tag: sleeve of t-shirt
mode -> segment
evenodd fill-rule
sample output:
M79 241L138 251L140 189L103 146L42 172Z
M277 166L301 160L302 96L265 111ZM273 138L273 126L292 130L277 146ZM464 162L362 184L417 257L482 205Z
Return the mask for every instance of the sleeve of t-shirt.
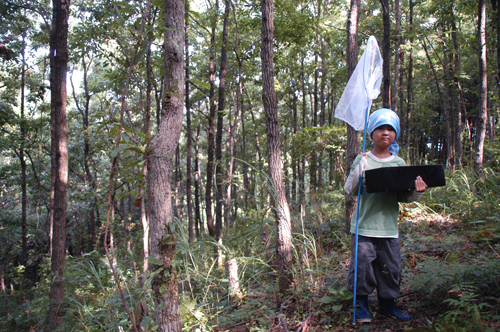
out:
M351 195L357 195L357 191L359 184L359 178L366 166L367 162L367 158L359 154L355 159L350 169L350 173L348 177L344 186L344 191Z

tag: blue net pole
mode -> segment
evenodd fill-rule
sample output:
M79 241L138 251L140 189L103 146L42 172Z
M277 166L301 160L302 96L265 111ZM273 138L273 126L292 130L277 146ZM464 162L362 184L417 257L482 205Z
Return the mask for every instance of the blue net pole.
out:
M355 246L355 263L354 276L353 305L354 312L353 313L353 324L357 323L356 322L356 311L355 306L356 308L357 285L358 251L358 237L359 219L359 215L360 199L362 186L363 176L363 172L361 172L359 180L357 201L356 218ZM362 150L363 154L365 152L367 127L368 117L369 110L371 106L371 100L366 108L365 125L363 139L363 143Z

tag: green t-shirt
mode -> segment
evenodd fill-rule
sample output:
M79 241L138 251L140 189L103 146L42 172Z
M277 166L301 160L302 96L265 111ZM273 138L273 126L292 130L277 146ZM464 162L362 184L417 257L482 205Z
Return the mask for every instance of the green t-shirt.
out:
M398 202L407 202L413 191L376 193L366 193L366 188L363 182L361 194L359 212L359 224L358 231L360 235L364 235L378 237L398 237L398 213L399 209ZM390 157L382 159L376 157L369 152L367 155L367 164L364 171L384 167L407 166L402 158L394 155ZM356 233L356 210L351 221L351 233ZM358 155L353 163L351 167L351 174L360 161L362 156ZM358 191L357 185L350 195L357 195Z

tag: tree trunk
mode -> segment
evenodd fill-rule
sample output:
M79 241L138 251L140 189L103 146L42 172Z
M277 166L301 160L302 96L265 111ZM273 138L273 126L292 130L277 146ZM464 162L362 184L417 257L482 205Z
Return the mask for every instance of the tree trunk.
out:
M404 139L405 135L404 118L405 120L404 105L404 91L402 88L404 85L404 65L403 67L404 61L404 52L400 50L400 61L401 63L399 71L399 87L398 91L399 97L398 95L399 105L399 112L401 131L400 135L401 139L400 140L400 144L402 148L406 148Z
M51 168L53 181L52 186L54 195L53 200L53 230L51 264L52 282L49 295L50 301L49 314L50 318L50 331L57 331L63 322L64 312L62 304L64 296L64 276L65 254L67 199L68 162L68 143L67 134L66 101L67 92L66 87L66 81L68 66L68 51L67 46L68 36L69 0L53 0L53 11L52 28L50 34L50 65L51 69L50 76L51 104L51 136L52 140L51 151L52 164Z
M222 140L224 123L225 107L225 93L226 83L225 79L227 70L226 68L227 62L227 51L226 47L228 35L229 9L229 0L225 0L225 6L224 21L223 25L222 36L221 57L220 61L218 101L217 124L215 155L217 166L216 171L216 241L220 244L222 244L223 213L224 199L224 166L222 160Z
M295 155L292 160L292 193L291 197L293 202L297 202L298 196L299 198L298 191L298 184L299 164L299 160ZM298 132L298 126L297 107L298 97L296 93L293 93L292 109L293 115L293 125L292 134L294 138ZM295 84L292 85L293 92L297 90Z
M301 218L305 217L306 213L305 205L306 201L305 184L305 176L306 162L305 158L301 158L300 162L299 177L299 190L300 196L301 214ZM306 110L307 106L306 95L306 89L305 80L306 82L305 73L304 60L302 57L301 64L301 78L302 100L302 129L306 129Z
M88 87L88 83L87 76L88 70L87 65L85 61L85 57L83 54L82 58L82 62L84 70L84 78L85 100L85 105L83 115L83 130L85 131L84 136L84 156L85 178L88 186L95 190L95 185L92 174L90 170L90 142L88 128L89 130L89 121L90 99L91 98ZM89 228L90 238L89 249L92 250L95 244L96 238L96 222L94 214L94 209L96 204L93 198L90 203L91 205L89 216Z
M228 279L228 289L229 295L233 300L237 300L243 298L243 294L241 293L239 281L238 271L238 267L237 262L235 258L226 261L225 264L226 271Z
M280 130L274 81L273 47L274 31L274 11L273 0L262 0L262 43L261 48L262 80L263 88L262 95L266 118L268 150L269 175L275 192L274 200L276 224L277 228L276 257L278 272L278 281L280 293L284 293L288 289L291 282L290 277L290 272L292 256L291 247L291 225L289 208L284 189L282 175L282 167L280 156Z
M27 189L26 166L26 162L24 154L25 150L24 148L25 138L25 113L24 115L25 107L25 86L26 74L25 51L25 38L23 34L22 64L21 83L21 100L20 133L20 141L19 156L21 167L21 187L22 191L21 206L22 213L21 214L21 238L22 242L21 251L21 263L25 268L23 276L22 287L24 291L26 289L27 275L28 250L27 245Z
M320 94L320 125L321 127L325 126L325 106L326 108L325 99L326 75L326 54L327 54L325 38L321 38L321 71ZM319 154L318 167L318 187L322 188L323 184L323 166L324 152L322 149ZM320 203L321 205L321 196L319 196Z
M148 158L148 202L147 207L150 219L150 230L151 255L155 260L155 264L151 264L151 272L159 272L153 277L152 287L158 331L165 332L180 332L182 328L180 317L177 278L175 264L175 241L172 224L173 220L171 195L172 163L178 144L182 128L182 120L184 104L184 85L185 81L184 62L184 21L185 9L183 1L165 0L164 19L165 28L164 43L164 74L161 117L161 122L156 136L152 141L152 148Z
M460 48L458 44L457 31L454 5L454 1L450 0L450 13L452 28L451 34L454 48L453 57L453 82L451 94L453 96L454 114L451 118L455 120L453 126L455 128L454 133L454 151L455 149L454 163L455 167L460 167L462 164L462 153L463 155L462 147L461 134L463 129L462 120L462 106L460 89L461 83L459 77L461 70Z
M360 7L361 3L360 0L351 0L350 9L347 25L347 59L348 79L350 78L357 64L358 48L358 26ZM347 138L346 161L346 170L349 170L355 158L359 151L359 144L358 133L347 123ZM357 199L349 194L344 193L345 199L345 232L350 233L350 227L351 219L355 209Z
M242 131L241 136L242 136L241 153L241 157L242 161L241 165L243 177L243 189L245 193L244 198L245 206L245 210L249 209L248 208L248 204L249 188L250 187L248 175L247 170L246 145L245 124L244 118L243 95L243 79L241 74L242 72L242 59L238 56L238 74L237 97L237 104L240 111ZM236 50L234 54L239 55Z
M410 152L410 136L411 132L410 128L411 118L411 112L413 100L412 86L413 82L413 46L410 46L408 64L407 94L407 99L406 118L405 127L406 137L405 141L406 143L406 147ZM413 45L413 39L412 35L413 25L413 0L409 0L409 22L410 40L409 38L410 45Z
M317 166L318 158L315 150L310 152L310 164L309 162L310 170L310 189L309 187L311 203L316 204L316 190L318 185L317 174ZM315 127L317 126L318 100L318 81L319 71L317 67L318 61L318 56L316 53L314 60L315 67L314 76L313 96L312 119L312 126Z
M195 175L195 218L196 232L197 238L204 234L204 225L201 219L200 193L200 174L201 172L199 158L199 146L200 126L198 126L196 137L195 154L195 164L196 168Z
M399 0L394 0L395 22L395 35L394 60L394 90L391 103L391 108L394 112L398 113L398 108L399 86L400 64L400 46L402 42L401 25L401 13L400 4Z
M188 239L191 244L194 240L194 228L191 193L192 181L192 139L191 116L190 93L190 86L189 82L190 76L189 59L190 61L189 52L189 14L188 16L189 8L189 2L186 3L186 8L185 43L185 54L186 59L185 63L185 74L186 78L185 83L185 99L186 115L187 147L186 170L186 192L188 219Z
M224 217L226 229L226 238L228 235L228 233L231 226L231 217L230 213L231 207L231 202L235 202L236 207L237 199L232 199L236 190L235 188L233 191L232 179L233 181L233 173L237 166L235 164L235 145L237 142L239 136L240 114L240 103L239 98L240 84L238 81L237 88L236 99L233 103L236 105L235 110L234 120L229 122L229 130L226 141L226 150L229 151L229 163L227 173L226 184L225 207L225 213ZM233 217L233 227L235 226L234 221L236 218L236 208ZM240 82L242 77L239 77Z
M451 131L451 123L452 123L450 107L451 81L450 67L448 59L449 54L448 47L444 34L442 35L444 44L443 51L443 68L445 89L444 90L444 101L443 105L445 118L446 132L446 143L445 145L447 154L446 157L446 166L454 170L454 152L453 137Z
M141 184L139 195L141 199L140 207L141 209L141 221L143 229L143 274L145 275L149 268L149 234L150 228L149 217L147 213L145 194L146 183ZM151 136L150 128L151 116L151 104L152 82L151 52L151 41L148 46L148 49L146 57L147 84L146 97L146 103L143 114L144 132L149 139ZM147 180L147 159L142 168L143 180ZM141 280L141 286L143 286L146 279L144 276Z
M479 69L480 88L479 109L477 118L475 144L474 168L481 180L484 181L483 172L484 143L486 134L487 116L487 62L486 29L486 4L485 0L479 0L478 11L478 39L479 43L478 47Z
M499 7L498 0L495 0L496 5L494 9L494 12L496 12L496 45L497 65L497 73L496 82L500 90L500 12Z
M380 0L382 6L383 18L383 31L384 29L383 50L382 54L383 56L383 93L382 91L383 99L383 108L391 108L391 95L390 97L391 89L391 73L390 68L391 64L390 33L390 27L389 0Z
M212 208L212 188L213 174L215 150L215 121L216 113L215 92L215 57L214 53L215 41L215 36L217 20L217 14L212 22L211 40L210 45L212 52L210 53L209 66L209 81L210 85L209 96L210 103L209 118L208 141L206 183L205 194L207 226L210 236L215 238L216 234L216 230L213 219ZM215 12L217 13L218 9L218 1L216 0L216 8Z

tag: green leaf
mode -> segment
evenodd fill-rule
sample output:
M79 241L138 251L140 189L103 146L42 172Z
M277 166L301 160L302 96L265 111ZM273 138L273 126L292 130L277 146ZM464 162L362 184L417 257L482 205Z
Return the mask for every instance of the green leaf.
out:
M318 300L322 303L328 304L334 302L336 299L334 297L330 296L326 296Z
M194 83L194 84L200 88L208 90L209 88L210 90L210 84L206 82L200 80L194 79L193 79L190 81Z
M128 144L122 144L112 151L111 156L113 158L114 158L122 151L130 147L129 146Z
M163 262L161 260L154 258L156 257L150 256L149 255L148 259L150 262L151 263L157 265L163 265Z
M116 137L118 134L120 128L121 127L117 124L116 123L110 131L110 135L113 137Z
M452 263L456 261L457 261L458 257L458 255L456 254L450 254L452 255L448 255L448 257L446 259L447 262Z
M332 307L332 311L337 312L339 312L342 308L344 306L340 305L333 305Z

